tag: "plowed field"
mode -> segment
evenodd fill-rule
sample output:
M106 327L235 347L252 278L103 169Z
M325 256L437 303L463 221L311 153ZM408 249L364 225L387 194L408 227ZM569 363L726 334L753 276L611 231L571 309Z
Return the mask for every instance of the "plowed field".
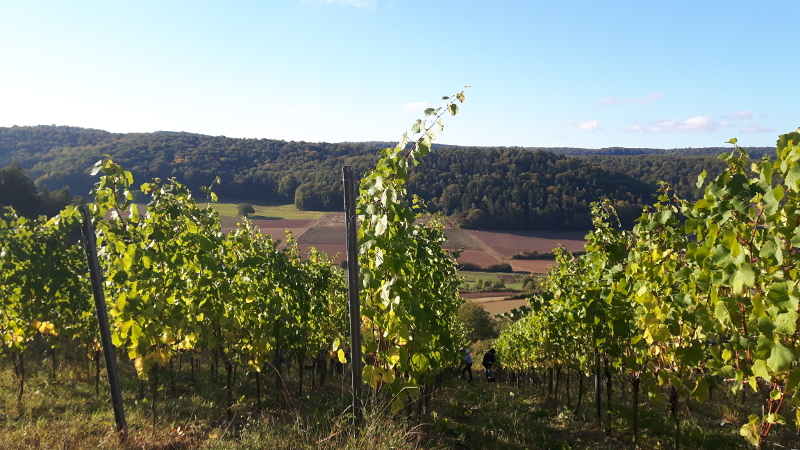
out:
M513 270L534 273L549 273L549 267L556 264L556 260L515 260L512 259L504 261L511 265Z
M316 220L292 219L254 219L251 221L261 229L262 234L270 234L275 239L285 240L284 233L285 228L290 229L295 237L303 233ZM236 228L239 221L238 217L224 216L220 216L222 229L223 233L227 233Z
M512 230L506 231L464 230L467 234L488 251L496 254L501 258L509 258L515 254L524 251L550 252L561 244L570 252L583 251L585 231L567 231L563 232L553 231L518 231Z

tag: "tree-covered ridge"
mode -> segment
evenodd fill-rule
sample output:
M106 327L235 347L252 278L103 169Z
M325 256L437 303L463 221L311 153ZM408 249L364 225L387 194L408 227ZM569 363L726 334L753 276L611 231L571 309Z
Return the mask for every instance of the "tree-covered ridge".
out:
M659 154L643 154L632 156L620 156L604 155L584 156L578 157L584 161L607 169L621 172L650 185L658 185L659 180L667 182L681 198L696 200L702 196L703 191L696 186L697 177L705 170L710 176L715 177L725 169L725 162L713 156L682 156Z
M638 205L646 203L655 191L655 187L641 182L622 173L592 165L578 159L541 151L531 151L519 149L463 149L443 148L432 154L424 170L415 172L410 180L413 192L428 200L429 206L448 215L455 215L463 226L478 228L543 229L586 229L590 226L589 203L601 197L609 197L620 209L638 214L641 209Z
M209 185L218 176L222 182L216 191L223 196L266 201L293 201L302 210L341 210L343 197L339 172L341 165L352 165L358 177L377 162L376 143L315 143L258 139L244 139L170 132L114 134L99 130L57 126L0 128L0 168L17 161L38 186L56 190L68 185L73 194L86 195L94 182L87 169L106 154L126 167L139 179L174 177L193 190ZM680 156L680 150L664 150L664 155L624 156L588 156L572 157L529 148L504 148L434 146L430 163L412 169L408 189L424 198L429 209L451 215L464 226L479 228L544 229L586 229L589 225L588 204L602 197L611 199L626 222L638 215L641 205L649 203L659 180L669 181L682 195L693 199L697 193L692 183L703 169L714 175L722 169L714 158ZM653 151L657 149L621 149Z
M51 127L31 127L34 131L25 136L26 140L13 145L14 136L22 136L18 128L0 128L0 164L8 164L13 161L19 162L39 184L55 187L70 186L72 192L88 192L94 182L86 170L106 153L130 168L135 176L141 178L159 177L163 179L174 177L193 189L209 184L218 176L223 180L217 192L223 195L266 200L295 200L295 189L306 183L304 190L315 188L320 201L300 199L305 209L334 209L341 205L338 169L344 163L351 164L363 173L370 164L377 160L374 148L348 144L337 144L294 142L260 139L240 139L184 133L133 133L117 135L107 134L107 138L96 143L85 145L57 145L58 141L51 136ZM62 127L66 129L60 142L72 143L91 139L95 131ZM31 137L40 129L44 136L38 140ZM330 205L330 199L335 197L339 205ZM41 150L47 143L54 144L50 149ZM90 136L75 136L85 132ZM28 142L35 151L28 150Z
M58 147L74 147L94 145L122 136L121 134L116 134L101 130L64 126L36 126L26 127L15 126L7 128L0 128L0 164L7 165L14 160L21 161L26 158L33 158L38 154L43 155Z

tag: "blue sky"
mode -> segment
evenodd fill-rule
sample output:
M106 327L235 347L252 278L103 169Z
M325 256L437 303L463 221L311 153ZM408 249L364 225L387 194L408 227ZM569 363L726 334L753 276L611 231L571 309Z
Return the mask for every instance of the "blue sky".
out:
M667 148L717 146L736 136L744 147L774 145L777 135L800 127L797 60L800 39L792 20L800 15L800 1L504 1L441 0L129 1L0 1L0 126L54 124L98 128L116 132L183 131L240 137L333 142L397 139L427 106L439 106L441 97L471 86L459 116L447 118L439 142L451 144L598 148L612 146Z

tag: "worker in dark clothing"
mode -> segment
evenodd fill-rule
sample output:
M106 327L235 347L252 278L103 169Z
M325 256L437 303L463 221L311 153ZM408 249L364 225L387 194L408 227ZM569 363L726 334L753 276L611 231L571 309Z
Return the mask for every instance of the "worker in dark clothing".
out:
M495 361L495 354L496 352L494 348L492 348L484 354L482 364L486 369L486 377L488 383L494 381L492 368Z

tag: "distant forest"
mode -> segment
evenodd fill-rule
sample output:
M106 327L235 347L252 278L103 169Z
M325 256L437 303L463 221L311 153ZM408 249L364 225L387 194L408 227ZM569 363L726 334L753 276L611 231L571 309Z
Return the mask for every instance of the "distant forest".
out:
M432 212L442 212L468 228L501 229L587 229L589 224L588 204L603 197L611 199L628 225L638 216L643 205L651 203L659 180L668 181L682 197L694 199L699 193L694 186L699 173L705 170L714 175L722 170L723 163L714 157L726 148L700 149L547 149L512 147L491 148L437 145L422 165L412 169L409 190L424 199ZM0 128L0 168L17 163L41 190L65 192L86 196L96 180L88 174L88 169L106 154L133 172L139 182L173 177L193 189L210 185L218 175L223 183L213 188L220 196L251 200L294 202L298 208L306 210L342 210L341 165L353 165L357 173L363 173L376 163L379 148L394 144L378 142L350 143L315 143L258 139L244 139L174 132L116 134L100 130L61 126ZM774 148L748 149L753 157L774 153Z

